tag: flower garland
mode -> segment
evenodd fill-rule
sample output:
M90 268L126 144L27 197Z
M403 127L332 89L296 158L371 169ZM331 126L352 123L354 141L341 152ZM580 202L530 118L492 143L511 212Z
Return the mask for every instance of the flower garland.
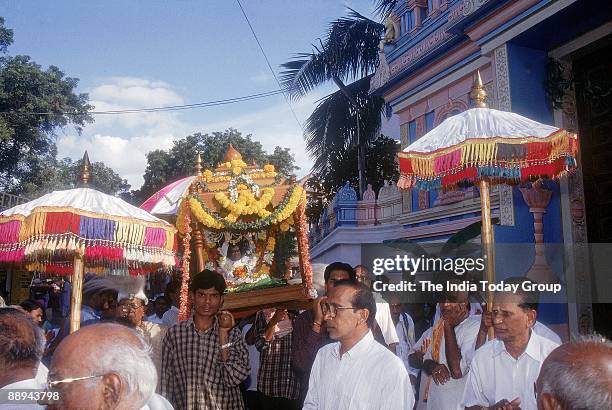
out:
M203 192L222 192L227 191L227 188L213 189L208 187L207 183L224 182L230 182L237 177L244 176L252 180L255 179L263 179L274 178L274 181L265 185L259 185L260 188L270 187L279 185L285 176L274 171L264 171L268 165L265 165L263 171L255 169L249 172L236 175L231 175L226 172L214 172L208 169L202 173L202 178L196 182L196 187ZM270 165L272 170L274 169L274 165Z
M284 228L288 229L288 221L297 208L298 204L301 200L305 200L305 191L301 186L297 185L291 187L277 207L270 212L266 210L266 217L262 216L264 213L259 214L260 218L250 222L238 221L238 216L235 214L231 214L224 218L216 212L208 207L199 196L191 194L187 196L188 203L191 211L198 221L204 225L207 229L237 231L260 231L272 225L287 223Z
M235 203L238 199L239 191L247 189L250 189L255 197L260 197L260 187L247 175L241 175L237 177L230 180L228 187L228 192L230 193L230 197L231 201ZM239 184L240 181L244 184Z
M238 198L235 202L224 193L217 193L214 197L223 208L231 212L225 219L228 220L237 220L239 216L248 215L257 215L261 217L266 217L271 213L265 209L268 206L274 195L274 188L264 188L263 193L258 201L251 191L241 190L238 195Z
M182 232L184 232L182 240L183 248L182 275L182 280L180 292L180 297L179 320L182 321L187 319L190 315L189 296L190 266L190 260L191 250L190 246L191 236L191 215L188 209L182 209L184 208L188 208L185 204L180 207L183 213L182 226L178 229Z

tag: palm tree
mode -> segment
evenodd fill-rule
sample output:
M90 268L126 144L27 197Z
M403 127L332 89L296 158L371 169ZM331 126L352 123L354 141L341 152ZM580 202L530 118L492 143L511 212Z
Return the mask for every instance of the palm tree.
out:
M281 66L285 69L281 74L282 85L292 98L300 98L319 86L332 80L340 89L322 99L307 120L305 134L307 149L315 161L312 172L316 175L327 172L331 159L340 157L352 147L358 147L359 190L362 195L365 189L365 151L369 143L376 139L381 125L381 115L385 102L380 96L372 96L368 94L370 79L378 64L378 45L384 33L384 25L367 18L350 8L347 16L334 21L330 25L326 38L310 53L302 53ZM376 0L377 12L386 18L395 5L396 0Z

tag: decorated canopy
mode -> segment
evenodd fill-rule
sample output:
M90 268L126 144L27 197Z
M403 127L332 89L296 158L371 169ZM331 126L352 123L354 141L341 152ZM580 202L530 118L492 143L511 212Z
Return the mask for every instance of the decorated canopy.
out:
M176 240L174 227L143 210L133 206L120 199L89 188L77 188L72 190L55 191L30 202L12 208L0 213L0 263L23 265L29 270L63 274L73 273L72 260L76 254L82 255L88 272L123 274L138 274L175 265Z
M223 274L229 292L254 291L266 291L257 295L251 294L247 297L226 297L225 302L227 308L245 308L257 305L308 298L313 295L312 272L309 261L305 211L306 197L305 191L294 179L281 175L272 164L261 165L244 163L241 154L230 145L223 162L214 169L202 170L199 155L196 165L196 176L192 180L187 194L179 194L180 189L170 191L183 196L177 214L176 225L182 237L183 249L183 285L181 289L181 317L185 318L188 313L187 287L189 278L189 265L192 240L195 252L197 269L212 269ZM295 230L303 284L286 286L290 270L276 252L278 238L285 238L286 233ZM282 277L273 277L274 267L287 273ZM269 289L279 286L279 290Z
M399 155L400 171L401 175L397 187L425 190L451 187L459 185L475 183L483 177L492 182L508 183L526 181L542 177L555 177L565 171L575 168L578 142L576 135L561 129L539 123L514 113L485 108L474 108L445 119L441 124L406 148Z
M189 187L195 178L194 176L189 176L174 182L166 186L147 199L140 207L151 214L163 216L170 215L176 215L182 199L186 194Z

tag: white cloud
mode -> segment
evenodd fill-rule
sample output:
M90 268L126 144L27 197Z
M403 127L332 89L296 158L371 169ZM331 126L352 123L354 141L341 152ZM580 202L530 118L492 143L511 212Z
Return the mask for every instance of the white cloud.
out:
M116 106L120 106L125 109L134 108L154 107L183 104L183 98L174 92L167 83L162 82L130 77L112 77L103 83L95 87L89 91L90 98L93 102L104 103L109 103ZM96 106L96 111L101 109Z
M58 149L61 158L67 156L74 159L81 158L84 151L88 151L89 157L92 162L103 162L131 184L133 189L139 188L143 182L143 175L147 164L146 153L156 149L162 149L166 150L172 147L172 141L178 137L171 134L146 135L134 137L129 139L116 136L96 134L89 136L66 135L58 139Z
M273 77L271 73L264 71L250 77L249 80L252 82L261 83L265 83L269 82L273 80Z
M96 122L84 129L81 136L70 134L58 137L58 150L60 158L67 156L77 160L87 149L92 162L101 161L128 180L134 190L143 184L143 176L146 166L146 153L156 149L170 149L173 141L195 132L221 131L231 127L237 129L245 135L252 134L254 140L260 141L266 151L272 152L275 146L288 147L295 156L296 163L301 169L297 172L300 177L308 173L312 164L306 152L302 131L282 96L260 100L255 107L266 107L241 115L235 115L232 110L223 109L213 122L203 123L187 122L175 112L166 112L95 116ZM159 81L129 77L113 77L104 81L89 91L92 104L96 106L96 111L183 104L184 100L169 84ZM291 103L302 125L316 105L316 101L325 95L324 89Z
M222 130L231 127L236 128L244 134L253 134L253 139L260 142L265 150L271 153L275 146L288 147L294 155L297 165L300 169L297 173L299 177L306 175L310 170L312 162L307 153L303 133L287 104L281 96L275 105L251 113L222 120L215 123L209 123L197 128L203 132ZM316 106L318 100L327 94L320 92L315 92L304 97L297 101L291 102L294 111L301 124L305 126L306 119L312 112Z

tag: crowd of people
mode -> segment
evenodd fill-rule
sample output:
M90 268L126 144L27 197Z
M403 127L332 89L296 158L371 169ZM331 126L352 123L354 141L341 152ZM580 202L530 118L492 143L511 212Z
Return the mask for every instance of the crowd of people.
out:
M582 337L561 345L561 338L537 319L538 295L532 292L496 292L491 310L470 302L467 292L443 292L433 304L402 303L396 296L384 299L372 292L368 270L335 261L324 270L325 295L313 300L311 308L297 312L279 307L263 309L248 317L238 319L222 308L227 283L220 273L208 269L193 275L190 285L191 318L178 321L178 284L170 281L163 294L149 300L144 290L144 281L93 277L84 283L80 330L69 335L67 324L52 336L44 331L44 307L33 299L19 305L0 308L0 391L31 389L59 392L56 400L26 404L0 402L0 409L26 408L73 409L351 409L547 409L612 409L612 344L601 336ZM505 282L519 283L528 279L512 278Z

